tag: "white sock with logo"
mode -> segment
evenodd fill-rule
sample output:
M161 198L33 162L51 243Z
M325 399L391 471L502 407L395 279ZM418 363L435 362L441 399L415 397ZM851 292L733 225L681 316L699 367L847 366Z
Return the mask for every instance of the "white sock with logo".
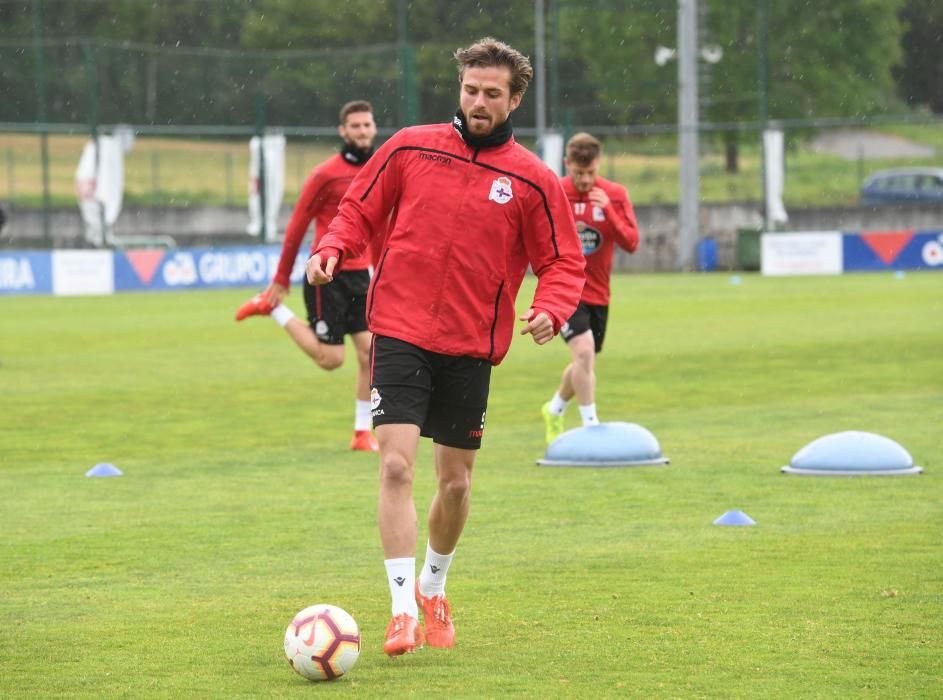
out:
M415 557L405 557L385 560L385 564L392 601L392 615L394 616L405 613L418 620L418 609L415 597Z
M445 555L435 552L427 542L426 559L419 576L419 589L423 596L430 597L444 594L447 572L455 552Z
M270 315L280 326L285 327L290 320L296 316L288 307L281 303L280 303L271 311Z
M569 404L569 400L563 400L560 396L559 392L557 390L551 400L548 409L551 414L557 416L563 416Z
M370 401L355 400L355 431L366 431L371 429L372 425L371 405Z
M595 403L587 405L580 405L579 410L581 415L583 426L599 425L600 423L597 416Z

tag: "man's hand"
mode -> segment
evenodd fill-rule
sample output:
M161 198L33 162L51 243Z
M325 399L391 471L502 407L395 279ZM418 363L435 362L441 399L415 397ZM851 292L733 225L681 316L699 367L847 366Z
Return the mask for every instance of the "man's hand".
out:
M263 292L264 297L266 300L273 308L281 303L288 294L288 288L276 282L272 282Z
M599 187L593 187L588 194L588 198L591 203L601 209L603 209L610 204L610 199L604 190Z
M309 283L313 285L322 285L333 281L333 271L337 263L337 257L332 256L327 258L326 263L322 263L320 254L315 254L306 262L306 274Z
M520 317L520 320L529 322L520 332L521 335L530 333L535 343L541 345L550 341L554 336L554 330L553 323L547 313L541 311L535 315L535 310L531 308Z

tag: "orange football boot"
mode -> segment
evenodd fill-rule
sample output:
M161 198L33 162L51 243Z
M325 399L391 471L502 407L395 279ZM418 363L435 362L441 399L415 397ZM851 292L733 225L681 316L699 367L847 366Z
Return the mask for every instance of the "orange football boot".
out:
M259 293L240 306L236 313L235 320L240 321L250 316L257 315L269 315L272 311L274 307L268 302L263 293Z
M391 657L413 652L423 645L423 635L418 621L404 612L392 618L387 628L385 641L383 649L386 654Z
M415 591L416 600L423 614L425 625L425 633L426 641L430 647L449 648L454 647L455 637L455 631L451 616L450 606L444 594L430 597L426 597L421 594L417 580Z
M350 444L350 448L356 451L377 452L379 449L377 440L369 430L359 430L354 433Z

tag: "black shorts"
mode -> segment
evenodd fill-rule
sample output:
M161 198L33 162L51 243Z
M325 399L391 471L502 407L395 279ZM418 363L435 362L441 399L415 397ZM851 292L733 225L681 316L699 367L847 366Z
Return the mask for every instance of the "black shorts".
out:
M351 334L367 331L366 314L366 301L370 280L369 270L354 270L339 272L329 284L317 286L310 285L305 276L303 290L309 324L320 341L328 345L343 345L345 334Z
M422 437L431 437L435 443L455 448L476 450L480 448L484 428L492 365L488 361L467 356L449 356L428 351L404 341L384 336L374 336L371 348L371 405L374 426L389 424L410 424L420 426Z
M566 342L576 336L591 329L597 354L601 352L605 336L608 316L608 306L600 306L590 305L580 302L575 312L561 328L560 333Z

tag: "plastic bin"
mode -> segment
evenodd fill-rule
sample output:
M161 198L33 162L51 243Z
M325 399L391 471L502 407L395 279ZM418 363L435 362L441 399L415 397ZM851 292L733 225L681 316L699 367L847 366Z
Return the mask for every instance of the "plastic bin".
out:
M717 242L711 237L706 237L699 240L696 245L696 265L698 271L714 271L717 267Z
M736 261L738 269L748 271L756 271L760 270L761 264L761 231L757 229L743 228L737 230L736 243Z

